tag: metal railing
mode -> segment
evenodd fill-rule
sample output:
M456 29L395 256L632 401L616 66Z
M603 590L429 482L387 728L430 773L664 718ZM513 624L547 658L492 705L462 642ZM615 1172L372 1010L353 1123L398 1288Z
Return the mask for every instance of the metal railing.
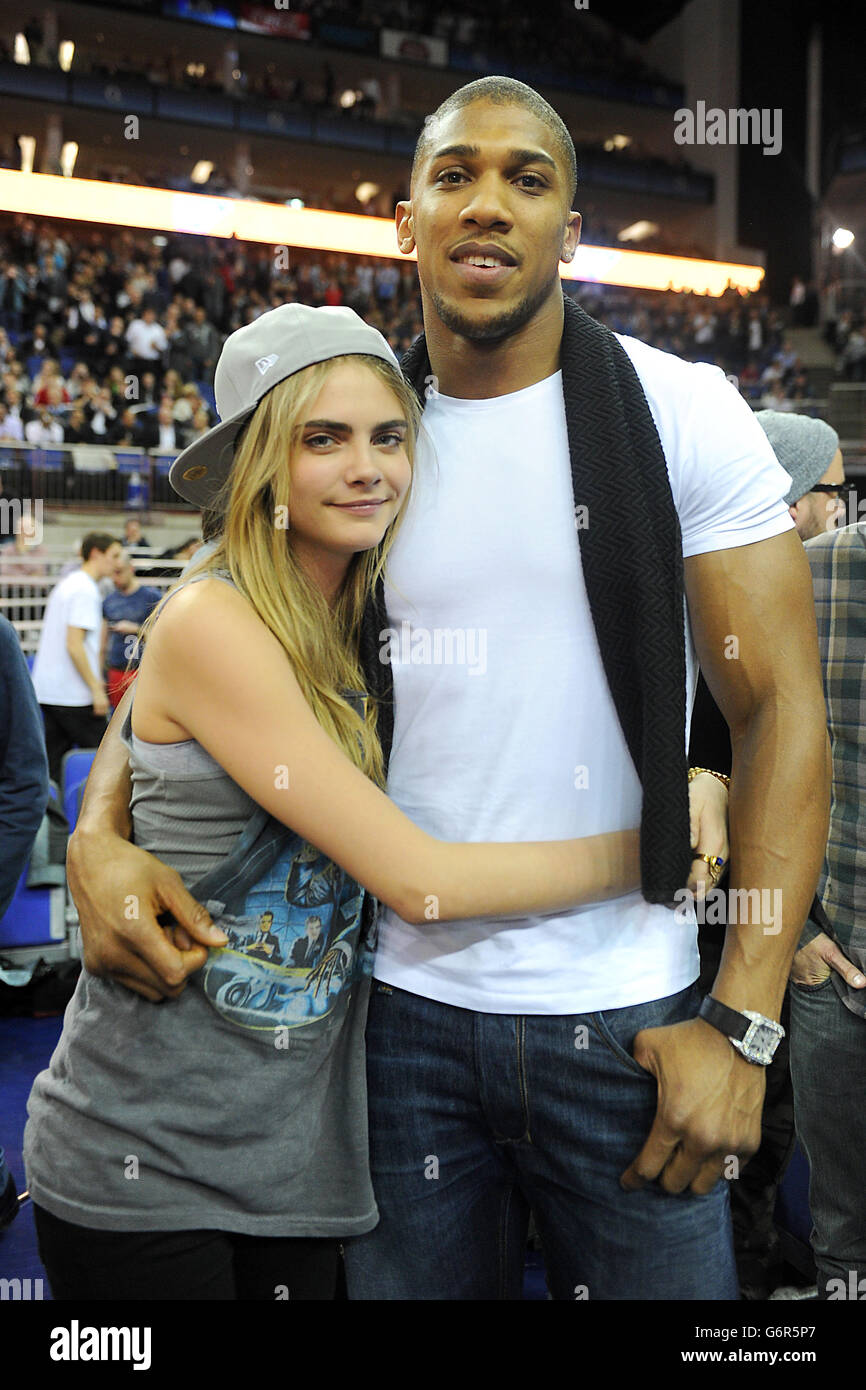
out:
M39 545L20 552L12 541L0 546L0 613L8 619L16 631L25 654L34 653L38 647L48 597L60 579L77 568L81 562L64 549ZM129 553L137 576L142 583L164 590L171 586L188 561L161 557L149 551L131 549ZM110 581L102 581L106 596L114 590Z
M92 508L122 508L128 511L142 511L151 506L195 515L194 510L173 491L168 480L169 469L176 455L126 446L60 444L39 447L0 441L0 476L5 497L38 500L49 506L77 505Z

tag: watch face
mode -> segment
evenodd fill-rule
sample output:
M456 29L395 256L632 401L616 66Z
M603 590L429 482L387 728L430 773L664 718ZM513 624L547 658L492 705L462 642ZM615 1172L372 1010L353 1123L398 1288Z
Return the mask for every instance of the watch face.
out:
M766 1066L771 1062L777 1047L784 1033L780 1026L770 1021L763 1020L753 1020L742 1041L739 1048L748 1060Z

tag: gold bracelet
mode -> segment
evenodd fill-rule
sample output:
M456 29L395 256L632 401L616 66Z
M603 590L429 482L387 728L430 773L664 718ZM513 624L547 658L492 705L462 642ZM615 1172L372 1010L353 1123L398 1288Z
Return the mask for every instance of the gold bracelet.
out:
M700 767L693 767L688 769L688 778L689 784L699 774L706 773L714 777L718 780L729 790L730 786L730 777L711 769Z

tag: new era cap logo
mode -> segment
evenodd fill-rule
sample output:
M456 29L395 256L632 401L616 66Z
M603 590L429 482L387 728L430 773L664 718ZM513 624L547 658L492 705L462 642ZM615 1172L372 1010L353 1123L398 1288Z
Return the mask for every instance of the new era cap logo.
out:
M272 354L262 357L256 360L255 365L260 374L264 375L267 371L278 359L278 354Z

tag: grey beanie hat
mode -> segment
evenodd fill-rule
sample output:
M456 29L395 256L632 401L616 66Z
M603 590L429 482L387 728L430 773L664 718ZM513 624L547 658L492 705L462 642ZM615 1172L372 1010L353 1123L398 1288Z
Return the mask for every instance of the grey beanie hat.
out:
M839 446L839 437L835 430L822 420L789 412L763 410L756 413L756 418L763 428L780 464L792 478L792 485L784 500L788 506L798 502L826 473Z

